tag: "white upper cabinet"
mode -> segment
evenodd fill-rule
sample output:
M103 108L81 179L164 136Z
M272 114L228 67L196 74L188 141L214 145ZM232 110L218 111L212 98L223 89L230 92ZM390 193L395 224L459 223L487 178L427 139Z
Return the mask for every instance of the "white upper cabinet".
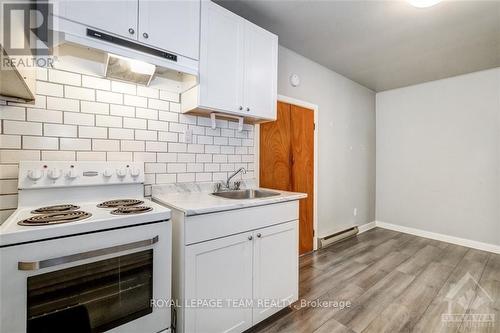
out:
M244 65L244 101L245 111L255 116L267 119L276 119L277 95L277 49L278 45L277 36L272 34L250 22L246 21L244 31Z
M138 39L143 43L189 57L197 60L199 56L199 35L200 13L200 1L172 0L139 0L139 16Z
M278 37L214 3L208 0L202 1L201 22L199 76L199 84L182 94L182 112L206 113L217 112L244 117L254 122L276 120Z
M242 108L243 90L243 36L244 20L240 17L219 6L207 1L202 1L201 37L202 41L200 48L200 87L200 99L205 107L216 110L224 110L237 113Z
M137 10L138 6L138 0L107 0L99 1L77 0L71 1L58 1L59 7L60 15L66 19L92 27L110 33L135 40L137 38L138 22Z
M199 54L200 0L194 0L103 0L98 1L80 0L67 0L58 2L58 10L59 16L67 20L105 32L143 43L152 47L174 53L186 57L198 60Z

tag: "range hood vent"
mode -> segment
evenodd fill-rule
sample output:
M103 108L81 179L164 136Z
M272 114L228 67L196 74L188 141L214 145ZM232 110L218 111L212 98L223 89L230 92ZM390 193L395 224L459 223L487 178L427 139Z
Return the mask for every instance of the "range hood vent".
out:
M106 65L105 76L109 78L132 82L138 84L148 86L153 78L157 66L144 62L108 53Z

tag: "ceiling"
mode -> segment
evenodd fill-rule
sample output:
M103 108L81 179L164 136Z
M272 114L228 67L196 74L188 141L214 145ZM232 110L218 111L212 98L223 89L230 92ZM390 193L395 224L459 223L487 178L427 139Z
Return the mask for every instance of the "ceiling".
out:
M389 1L279 0L215 0L219 4L278 35L280 44L375 91L382 91L496 67L500 67L500 0L486 1L445 1L428 8L415 8L406 1Z

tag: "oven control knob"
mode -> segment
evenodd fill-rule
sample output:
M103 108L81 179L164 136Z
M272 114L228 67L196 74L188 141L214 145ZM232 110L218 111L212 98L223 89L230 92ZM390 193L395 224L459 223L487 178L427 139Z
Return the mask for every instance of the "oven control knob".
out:
M127 174L127 170L122 168L123 169L118 169L117 172L117 176L120 178L124 178Z
M43 175L41 170L35 169L31 170L29 170L27 175L29 179L35 181L39 180L42 176Z
M130 171L131 176L135 178L137 178L140 174L140 169L136 168L132 168Z
M59 169L53 168L48 171L48 177L53 180L56 180L61 177L62 171Z
M71 180L73 180L77 178L78 176L78 174L76 170L72 169L71 169L66 173L66 177Z
M105 169L103 172L103 176L107 178L108 178L112 177L113 173L114 172L110 169Z

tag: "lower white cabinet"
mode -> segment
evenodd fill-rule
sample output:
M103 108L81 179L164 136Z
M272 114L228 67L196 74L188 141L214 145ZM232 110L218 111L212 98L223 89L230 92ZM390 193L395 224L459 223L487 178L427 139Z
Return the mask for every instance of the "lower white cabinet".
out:
M252 327L252 308L240 307L227 307L228 300L252 299L252 251L253 245L251 233L245 233L188 246L186 250L186 273L185 298L186 302L185 321L185 332L240 332ZM205 301L213 302L208 304L197 304Z
M254 231L253 260L253 297L257 304L253 309L253 323L254 325L280 310L282 308L298 299L298 238L297 221L294 221Z
M173 236L173 296L175 303L174 328L177 333L196 333L243 332L278 311L298 300L298 200L269 205L193 216L187 216L182 212L172 208Z

